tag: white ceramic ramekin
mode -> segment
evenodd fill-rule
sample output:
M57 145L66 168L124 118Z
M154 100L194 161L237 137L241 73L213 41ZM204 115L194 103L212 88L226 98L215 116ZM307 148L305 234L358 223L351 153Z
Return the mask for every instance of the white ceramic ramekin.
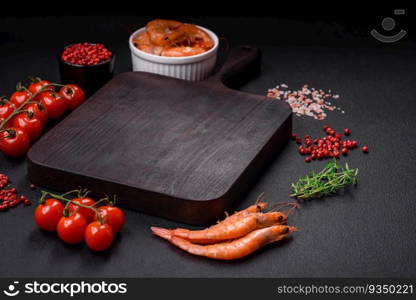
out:
M217 36L211 31L205 28L198 26L210 36L214 42L214 47L206 52L196 55L184 57L169 57L159 56L147 53L136 48L133 43L133 38L147 29L144 27L134 32L129 39L129 46L131 51L133 71L140 71L154 73L186 80L197 81L207 78L212 72L215 66L219 41Z

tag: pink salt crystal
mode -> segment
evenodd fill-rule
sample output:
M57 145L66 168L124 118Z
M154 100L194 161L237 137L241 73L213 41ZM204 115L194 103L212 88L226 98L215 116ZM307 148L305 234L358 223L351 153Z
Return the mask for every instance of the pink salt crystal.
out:
M289 90L287 84L281 84L273 88L268 90L267 95L269 97L287 102L291 107L293 112L298 116L304 115L312 117L316 119L323 120L327 115L324 111L325 109L332 111L336 109L341 110L327 100L339 99L339 94L335 95L331 94L331 89L327 92L321 89L309 88L309 85L305 84L300 90Z

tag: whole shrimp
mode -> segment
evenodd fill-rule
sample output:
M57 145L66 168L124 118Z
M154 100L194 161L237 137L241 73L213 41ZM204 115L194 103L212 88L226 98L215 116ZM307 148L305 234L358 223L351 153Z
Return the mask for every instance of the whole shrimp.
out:
M156 235L169 240L173 236L185 239L193 243L202 244L209 244L221 242L227 240L239 238L255 230L278 224L282 224L285 223L287 218L285 214L281 212L273 212L263 213L251 213L232 222L222 222L202 230L190 230L182 228L179 228L171 230L157 227L151 227L152 232Z
M170 41L172 45L183 44L187 46L197 45L201 48L206 50L212 48L214 44L213 41L205 31L192 24L181 24L178 28L174 30L170 33L165 36L165 40Z
M156 55L162 55L162 51L164 50L164 47L159 46L155 46L150 40L148 32L144 31L146 32L143 32L133 39L133 42L136 47L141 50L148 53Z
M224 226L224 227L234 223L239 220L253 213L259 213L263 211L267 207L268 203L267 202L263 202L264 198L264 192L257 197L257 198L254 204L250 206L245 209L238 211L231 215L226 212L226 217L223 221L218 221L217 224L211 226L206 229L218 228L216 230L221 227ZM163 228L157 227L151 227L152 232L156 235L165 239L169 239L171 236L171 230ZM186 228L182 230L187 230ZM176 229L180 230L181 228Z
M241 238L227 242L211 245L200 245L194 244L187 240L173 235L169 240L172 244L189 253L214 259L223 260L232 260L244 257L254 252L265 245L284 239L292 232L296 231L296 227L281 225L276 225L253 231Z
M149 33L149 38L152 43L157 46L171 46L172 42L169 37L174 31L180 27L183 23L178 21L170 20L155 19L147 23L146 28L148 35Z

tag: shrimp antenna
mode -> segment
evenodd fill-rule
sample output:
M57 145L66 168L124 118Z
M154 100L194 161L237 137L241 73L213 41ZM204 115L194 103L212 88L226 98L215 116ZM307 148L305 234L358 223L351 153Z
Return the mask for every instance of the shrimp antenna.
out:
M265 198L265 193L263 192L260 194L259 194L255 202L256 205L262 202L263 202L263 201Z
M293 204L292 208L289 209L286 214L288 216L292 214L295 210L296 209L300 209L300 205L297 203L293 202Z
M287 215L291 214L294 209L299 209L300 207L300 205L296 202L283 202L281 203L277 203L273 204L268 212L274 211L278 211L280 209L284 207L288 207L291 206L291 209L286 213Z

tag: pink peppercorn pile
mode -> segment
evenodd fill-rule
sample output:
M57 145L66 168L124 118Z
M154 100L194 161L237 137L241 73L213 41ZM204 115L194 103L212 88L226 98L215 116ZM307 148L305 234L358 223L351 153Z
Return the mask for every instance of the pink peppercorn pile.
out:
M68 63L82 65L94 65L110 60L112 56L112 52L106 48L103 44L98 44L100 43L94 44L85 42L83 43L74 44L65 48L61 56L62 60Z
M342 135L327 125L323 125L323 130L328 134L321 138L312 139L309 135L304 136L303 139L299 137L294 133L292 133L292 138L298 145L298 150L301 155L307 155L304 162L311 162L312 160L328 158L339 158L341 154L347 156L350 150L358 147L358 142L355 140L343 140ZM351 133L347 127L344 131L344 134L349 136ZM368 153L368 148L369 147L365 146L361 148L364 153ZM301 143L304 142L304 145Z
M31 202L27 197L22 195L20 196L17 195L17 190L16 188L12 188L6 189L4 187L9 185L9 177L4 174L0 174L0 211L5 211L22 203L26 205L30 205L32 203Z

